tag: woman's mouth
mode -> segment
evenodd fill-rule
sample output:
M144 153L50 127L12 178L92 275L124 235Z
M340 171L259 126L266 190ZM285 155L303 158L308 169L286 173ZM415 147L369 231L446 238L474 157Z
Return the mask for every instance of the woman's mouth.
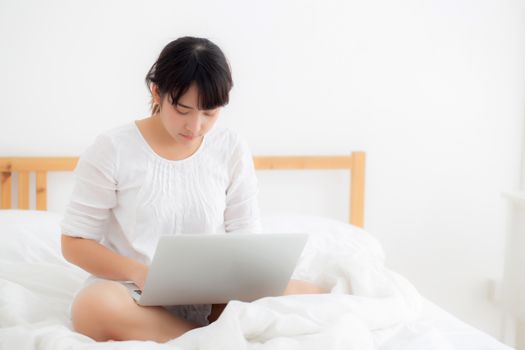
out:
M192 140L196 137L195 136L191 136L182 134L179 134L186 139L191 141Z

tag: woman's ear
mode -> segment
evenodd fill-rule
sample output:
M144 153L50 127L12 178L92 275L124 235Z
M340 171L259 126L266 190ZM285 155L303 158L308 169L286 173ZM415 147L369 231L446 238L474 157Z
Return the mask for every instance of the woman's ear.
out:
M160 94L158 88L156 84L152 83L151 86L151 90L153 102L155 104L160 105L160 99L161 101Z

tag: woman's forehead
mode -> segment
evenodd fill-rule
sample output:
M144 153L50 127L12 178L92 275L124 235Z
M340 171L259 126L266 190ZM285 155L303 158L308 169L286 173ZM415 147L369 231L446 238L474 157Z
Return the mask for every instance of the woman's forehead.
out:
M196 110L209 111L218 109L220 106L209 108L200 108L199 104L199 100L200 96L197 87L191 86L186 93L182 94L178 100L176 104L179 106L189 109ZM173 103L170 98L171 103Z

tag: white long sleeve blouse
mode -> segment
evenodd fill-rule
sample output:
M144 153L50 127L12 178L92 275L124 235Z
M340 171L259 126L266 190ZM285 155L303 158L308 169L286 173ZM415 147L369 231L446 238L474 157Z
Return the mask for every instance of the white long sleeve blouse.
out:
M257 197L258 187L252 157L246 142L230 129L217 126L207 133L197 151L183 160L168 160L156 154L143 137L136 124L132 122L99 135L93 144L82 153L75 169L76 182L61 224L63 235L93 239L119 254L150 264L160 235L185 234L216 234L236 231L258 233L262 231Z

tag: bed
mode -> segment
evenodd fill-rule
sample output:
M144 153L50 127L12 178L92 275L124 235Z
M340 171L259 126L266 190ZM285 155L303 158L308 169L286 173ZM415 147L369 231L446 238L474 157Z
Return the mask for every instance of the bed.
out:
M74 157L18 157L0 158L1 187L0 224L0 349L266 349L377 349L381 350L414 349L475 349L498 350L511 349L490 336L466 324L421 296L409 281L384 265L385 256L379 241L364 228L365 153L355 152L348 156L310 156L290 157L254 156L254 164L259 171L285 169L348 169L350 182L348 222L317 216L286 213L262 216L264 232L309 232L310 238L294 272L294 277L311 280L330 290L330 294L314 295L297 295L263 298L250 303L231 301L218 320L211 325L193 330L167 343L134 341L98 343L72 330L67 308L75 293L88 274L65 261L60 252L60 214L47 211L47 173L55 171L73 171L78 159ZM30 172L35 172L35 185L30 187ZM32 209L30 191L34 187L35 205ZM12 208L13 196L17 196L17 208Z

